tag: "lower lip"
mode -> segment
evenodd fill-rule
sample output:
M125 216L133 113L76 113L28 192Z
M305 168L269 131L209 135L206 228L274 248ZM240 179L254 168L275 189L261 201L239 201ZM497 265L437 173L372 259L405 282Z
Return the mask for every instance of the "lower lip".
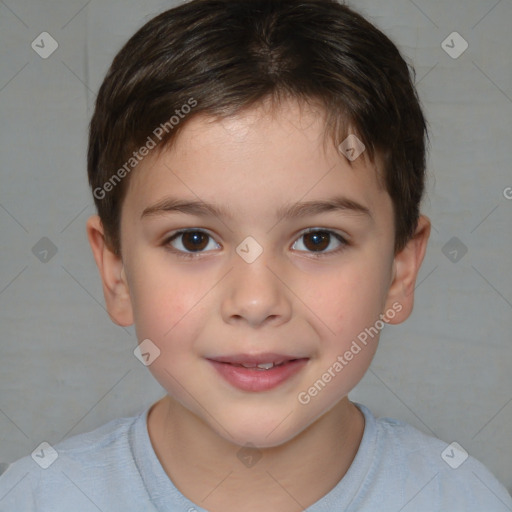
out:
M226 363L209 360L225 380L235 387L241 390L254 392L265 391L275 388L299 372L307 363L309 359L299 359L293 361L287 362L279 366L274 367L268 370L263 370L251 368L247 368Z

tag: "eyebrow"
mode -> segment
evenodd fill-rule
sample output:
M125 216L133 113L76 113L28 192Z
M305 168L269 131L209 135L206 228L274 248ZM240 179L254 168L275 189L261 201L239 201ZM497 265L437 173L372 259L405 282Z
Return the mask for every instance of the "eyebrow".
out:
M367 207L351 199L341 196L337 196L330 199L297 203L278 208L276 212L276 217L284 219L289 219L306 217L335 211L348 213L362 216L366 216L373 220L371 212ZM196 201L186 200L170 197L166 197L155 204L144 209L140 218L163 215L177 212L201 217L214 216L221 218L233 219L233 214L225 207L201 201Z

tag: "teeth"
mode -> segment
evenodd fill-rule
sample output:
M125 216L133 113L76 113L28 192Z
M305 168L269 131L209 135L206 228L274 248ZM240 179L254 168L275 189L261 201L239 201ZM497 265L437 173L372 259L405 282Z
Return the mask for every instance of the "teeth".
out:
M258 368L267 370L273 367L274 367L274 363L261 363L257 365Z
M257 363L259 364L253 363L241 363L239 366L252 369L254 368L258 368L264 370L268 370L283 363L283 361L282 361L275 363L271 362L267 363Z

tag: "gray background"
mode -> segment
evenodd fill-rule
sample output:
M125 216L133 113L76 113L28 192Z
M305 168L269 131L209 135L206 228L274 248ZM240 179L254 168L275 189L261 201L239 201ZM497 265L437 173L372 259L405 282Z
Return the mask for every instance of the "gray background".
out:
M152 16L175 4L156 0L70 0L66 1L0 0L0 114L1 118L0 165L0 322L0 461L11 461L33 451L43 440L53 445L64 437L93 429L115 417L134 414L163 395L163 391L133 354L136 342L133 330L113 325L105 312L100 281L85 235L85 219L95 211L86 180L87 127L97 90L114 55L129 36ZM512 491L512 274L510 270L512 204L511 145L512 93L512 4L511 0L391 1L366 0L348 3L386 32L417 70L417 85L432 132L428 190L423 209L431 218L434 227L428 252L418 282L414 315L404 324L384 329L381 346L366 377L349 396L369 406L375 414L399 418L448 442L456 441L485 464ZM43 60L30 46L42 31L49 32L59 45L54 54ZM459 58L451 58L441 44L455 30L470 44ZM48 241L38 242L46 236L58 250L53 256ZM461 44L449 38L447 44L457 50Z

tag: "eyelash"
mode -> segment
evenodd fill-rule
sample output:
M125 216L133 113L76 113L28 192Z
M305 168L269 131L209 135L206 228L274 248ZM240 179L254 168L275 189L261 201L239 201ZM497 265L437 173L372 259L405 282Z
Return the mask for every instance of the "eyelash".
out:
M324 233L332 236L341 243L340 247L333 250L324 252L304 251L299 252L307 252L312 258L321 258L330 255L337 254L345 250L350 244L343 236L329 229L313 228L309 228L309 229L302 231L296 240L298 240L305 235L313 233ZM171 242L183 235L189 233L201 233L212 239L214 238L207 232L200 229L187 229L178 231L166 238L163 243L163 246L178 257L185 259L194 259L209 251L187 252L182 251L171 246Z

